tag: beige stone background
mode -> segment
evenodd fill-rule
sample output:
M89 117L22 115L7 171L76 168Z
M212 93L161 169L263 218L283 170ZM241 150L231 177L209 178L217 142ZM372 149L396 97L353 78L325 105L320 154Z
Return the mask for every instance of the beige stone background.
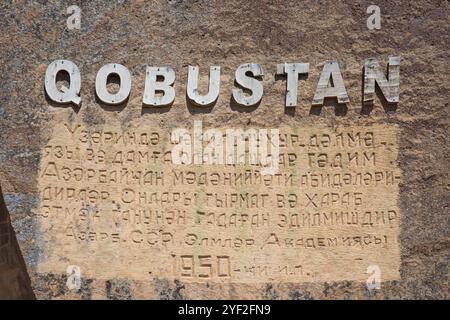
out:
M448 155L449 27L450 13L448 1L187 1L98 1L73 3L64 1L5 1L0 5L1 47L0 102L0 179L11 222L28 273L33 294L40 299L193 299L197 298L266 299L380 299L449 298L449 166ZM252 126L273 128L280 126L340 126L397 125L399 129L398 142L398 164L402 173L399 194L399 205L402 217L399 236L400 252L400 279L382 282L382 289L369 294L364 282L336 281L305 283L194 283L162 278L140 281L117 277L107 279L83 278L80 291L67 290L65 273L38 273L37 268L43 256L38 241L42 236L34 210L39 207L38 179L42 150L54 134L53 129L61 118L93 127L118 122L123 128L138 123L164 128L189 127L193 120L202 119L206 125ZM369 57L377 57L385 67L389 56L401 54L400 79L400 103L396 106L387 105L376 98L373 107L362 107L361 98L363 60ZM55 59L68 59L76 63L81 71L83 105L79 108L55 106L46 99L43 85L46 66ZM185 94L187 65L199 65L202 69L215 64L222 67L222 85L219 100L212 110L200 112L186 103ZM95 96L95 74L102 65L114 62L127 66L133 75L132 91L128 102L118 107L110 107L97 103ZM141 108L146 64L172 66L178 75L175 82L176 100L172 107L156 112ZM230 100L236 66L248 62L261 63L265 72L263 101L252 111L239 109ZM351 102L345 108L329 100L322 109L311 108L311 102L324 60L338 59ZM294 112L284 111L285 81L275 81L275 64L283 62L310 62L309 78L299 84L299 104ZM18 259L9 269L0 273L1 283L6 283L0 290L1 297L26 297L27 281ZM382 14L381 30L369 31L366 26L366 8L373 3L380 6ZM68 30L66 8L77 3L82 9L81 30ZM7 284L16 288L12 296Z

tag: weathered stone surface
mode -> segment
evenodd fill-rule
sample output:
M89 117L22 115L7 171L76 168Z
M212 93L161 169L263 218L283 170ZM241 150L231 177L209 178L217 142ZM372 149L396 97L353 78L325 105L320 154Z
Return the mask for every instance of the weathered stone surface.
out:
M1 4L0 39L2 72L0 76L0 180L12 223L36 297L42 299L160 299L231 298L254 299L429 298L448 299L449 251L448 117L449 85L448 63L449 37L449 6L447 1L381 2L382 25L380 30L368 30L366 25L368 1L303 1L99 1L82 3L81 30L67 30L65 9L73 3L57 1L7 1ZM192 128L194 120L202 120L205 128L279 128L283 134L297 132L307 143L313 134L373 133L375 145L341 149L321 147L296 148L300 158L295 167L299 174L365 172L351 164L344 168L336 168L327 162L327 169L312 167L307 153L377 152L372 171L393 172L394 184L386 185L341 187L337 192L362 193L362 207L354 205L348 210L360 211L363 220L367 211L380 209L388 212L383 225L332 226L291 228L282 236L312 238L382 234L394 240L380 247L351 247L342 251L325 248L281 248L210 249L206 252L176 244L172 247L150 248L143 243L135 223L112 214L112 199L129 206L123 198L127 182L101 184L92 180L70 181L58 176L63 166L85 170L111 170L122 167L113 163L115 151L147 150L147 148L81 142L79 133L71 134L69 130L102 131L159 133L161 142L156 148L167 148L169 133L176 128ZM376 96L372 105L362 105L363 69L365 59L375 56L385 68L390 56L400 55L400 102L394 106ZM56 59L68 59L77 64L81 72L81 107L61 106L50 101L43 90L46 67ZM121 63L132 72L131 96L123 105L111 106L100 103L95 96L95 78L98 70L107 63ZM198 65L203 76L213 64L221 67L221 86L218 101L212 107L198 108L185 100L188 65ZM171 66L176 72L175 88L176 96L173 105L158 109L142 105L146 66ZM231 100L235 68L244 63L259 63L264 69L264 95L259 105L248 110ZM346 107L327 98L322 108L311 106L324 61L337 60L350 101ZM296 185L290 186L259 187L244 191L268 194L268 207L248 210L249 214L261 213L273 215L306 212L307 201L293 211L277 207L276 194L328 193L336 189ZM284 108L286 83L275 77L276 65L283 63L310 63L308 77L299 79L297 108ZM237 236L231 230L197 224L194 216L208 207L204 198L199 207L188 206L186 216L194 219L184 226L164 225L160 230L180 235L188 231L204 232L203 238ZM45 190L48 186L105 191L112 195L107 202L84 202L79 199L50 200ZM219 272L208 264L228 255L250 270L249 274L218 278ZM300 259L304 274L254 276L251 266L257 262L280 269L285 262L295 268ZM75 240L80 231L108 233L108 240L118 227L125 235L119 243ZM250 226L239 229L238 237L261 239L280 229L278 219L254 232ZM101 209L98 220L90 214L67 217L45 206L74 206L76 212L93 206ZM368 292L364 271L372 263L381 268L381 289ZM241 188L183 185L179 192L243 192ZM69 290L66 270L69 265L79 265L82 276L80 290ZM106 162L87 161L90 146L97 151L106 147ZM172 273L171 254L194 263ZM70 159L55 146L78 148L83 157ZM152 190L173 192L176 187L151 185ZM131 163L126 168L154 169L153 165ZM340 210L349 205L334 203L323 210ZM204 170L224 172L230 168L216 166ZM207 77L201 76L200 91L206 88ZM147 191L147 186L132 186L133 191ZM160 170L170 172L169 164L162 162ZM67 228L74 224L75 234L67 236ZM19 273L20 264L8 268ZM389 212L395 212L395 219L389 219ZM226 207L219 213L230 213Z
M0 299L33 299L34 295L30 286L30 282L22 256L9 219L9 214L0 189Z

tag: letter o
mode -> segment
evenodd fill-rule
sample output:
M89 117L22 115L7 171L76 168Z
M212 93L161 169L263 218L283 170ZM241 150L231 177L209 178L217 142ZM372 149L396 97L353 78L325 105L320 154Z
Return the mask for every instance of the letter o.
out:
M128 69L124 66L120 64L107 64L102 67L98 72L96 78L96 93L98 98L103 102L107 104L116 105L123 103L129 96L131 89L131 75ZM120 79L120 88L118 92L114 94L110 93L107 89L107 78L112 74L116 74Z

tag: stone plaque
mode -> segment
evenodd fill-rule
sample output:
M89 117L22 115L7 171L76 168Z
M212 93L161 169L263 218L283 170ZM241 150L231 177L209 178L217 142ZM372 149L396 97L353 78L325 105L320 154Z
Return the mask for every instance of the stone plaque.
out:
M2 69L0 83L0 298L88 299L449 299L449 126L448 106L450 75L448 69L450 7L446 1L384 1L377 4L349 1L250 1L223 0L197 1L17 1L2 1L0 45ZM243 132L245 141L228 140L228 131Z
M38 181L40 204L38 212L43 257L38 266L39 272L61 273L70 265L78 265L85 276L106 279L117 277L138 280L157 278L181 279L185 281L254 282L306 282L348 280L366 281L368 268L374 264L382 270L384 280L398 279L400 263L398 237L401 214L398 204L400 173L397 163L397 128L394 124L359 127L282 127L279 131L279 158L277 171L264 175L260 165L218 164L172 164L172 152L174 145L169 130L143 125L122 129L118 126L87 127L81 124L61 122L54 128L52 137L43 151Z

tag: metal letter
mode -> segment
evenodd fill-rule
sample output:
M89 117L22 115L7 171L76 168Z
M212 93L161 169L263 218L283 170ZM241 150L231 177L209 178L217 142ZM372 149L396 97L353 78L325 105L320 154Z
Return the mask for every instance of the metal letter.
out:
M81 102L80 94L81 84L81 79L80 72L78 68L73 62L66 60L54 60L48 67L46 71L45 80L45 89L48 96L52 101L63 104L69 103L73 103L78 106ZM62 86L61 91L57 89L56 82L56 75L61 71L65 71L68 73L70 80L69 79L70 84L69 88Z
M207 106L213 104L217 99L219 95L220 85L220 66L214 66L210 67L209 82L208 94L203 96L198 94L198 80L199 68L195 66L189 66L188 70L187 91L187 95L190 101L198 106Z
M235 73L236 81L239 85L246 89L250 90L253 93L250 95L246 95L243 89L233 89L233 98L238 105L245 106L254 106L258 104L261 100L263 95L263 88L262 83L254 77L263 77L263 70L259 64L249 63L251 64L244 64L239 66ZM248 76L247 73L251 73L253 77Z
M348 103L349 99L337 61L327 61L324 66L317 86L315 94L313 99L312 104L322 106L325 98L330 97L337 97L338 103ZM330 84L330 77L332 82Z
M131 89L131 75L128 69L124 66L120 64L108 64L99 69L96 78L96 93L98 97L102 102L113 105L117 105L123 103L128 97L130 93ZM107 79L111 74L115 74L119 76L120 80L120 88L118 92L114 94L110 93L107 88Z
M173 85L175 78L175 73L173 69L169 67L147 67L146 74L143 102L145 105L156 106L165 106L170 105L174 101L175 97L175 91ZM157 77L162 77L165 79L162 81L157 81ZM163 92L163 95L157 95L156 91Z
M307 74L309 71L309 63L300 63L290 64L287 63L283 64L277 64L277 75L287 75L286 83L287 87L286 91L285 104L286 107L297 107L297 90L298 78L299 74Z

